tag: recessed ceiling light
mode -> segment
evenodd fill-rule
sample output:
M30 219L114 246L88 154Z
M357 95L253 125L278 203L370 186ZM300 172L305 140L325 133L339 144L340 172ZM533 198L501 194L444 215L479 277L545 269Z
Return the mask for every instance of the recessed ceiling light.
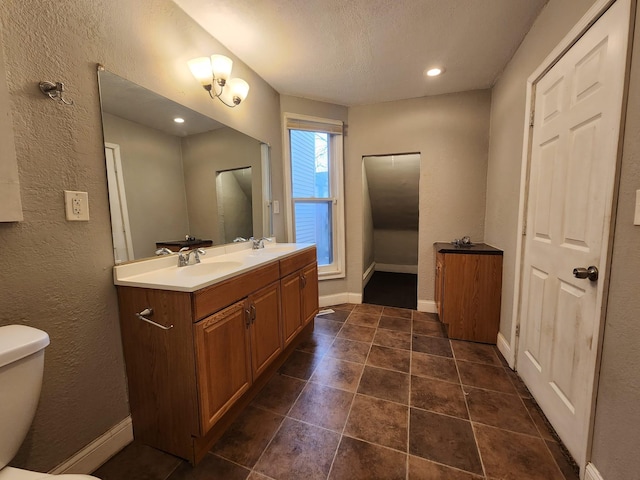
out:
M444 69L440 68L432 68L426 71L426 75L430 77L434 77L439 75L443 73Z
M174 117L174 122L177 123L181 124L185 122L185 120L184 119L180 117L176 117L175 119Z

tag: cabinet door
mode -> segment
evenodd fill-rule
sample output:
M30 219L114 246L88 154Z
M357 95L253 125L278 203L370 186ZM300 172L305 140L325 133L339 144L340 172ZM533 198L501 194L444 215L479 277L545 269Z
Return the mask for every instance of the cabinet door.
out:
M201 422L201 434L204 435L215 423L252 384L248 317L245 312L245 302L239 302L195 324L194 331L197 362L198 393Z
M282 336L280 314L280 286L278 281L249 296L247 303L249 308L251 319L251 342L252 358L253 378L257 378L279 354L282 350Z
M302 309L301 286L300 272L295 272L281 279L282 317L284 346L287 346L290 342L302 328Z
M499 326L500 314L501 278L502 257L497 255L451 254L446 256L446 267L444 285L446 321L450 338L495 344Z
M444 255L439 252L436 256L436 265L435 288L435 301L438 315L441 322L445 323L444 314L444 268Z
M317 265L314 263L304 268L301 273L302 295L302 315L303 325L308 324L315 316L318 312L319 307L318 286L318 276Z

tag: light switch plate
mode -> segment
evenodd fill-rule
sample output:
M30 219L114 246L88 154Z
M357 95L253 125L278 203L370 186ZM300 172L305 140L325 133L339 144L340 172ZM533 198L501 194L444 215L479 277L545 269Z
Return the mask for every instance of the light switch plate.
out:
M279 201L277 200L273 200L273 213L275 214L279 214L280 212Z
M636 190L636 199L635 208L634 225L640 225L640 190Z
M89 221L88 192L72 191L64 191L65 201L65 207L66 219L69 221Z

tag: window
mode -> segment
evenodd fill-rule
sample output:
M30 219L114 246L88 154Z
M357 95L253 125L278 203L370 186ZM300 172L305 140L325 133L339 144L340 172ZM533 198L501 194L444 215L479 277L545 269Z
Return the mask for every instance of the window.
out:
M284 114L286 162L285 166L286 182L288 235L290 241L302 243L315 243L317 247L319 274L320 279L344 277L344 219L343 174L342 159L343 153L342 122L289 114Z

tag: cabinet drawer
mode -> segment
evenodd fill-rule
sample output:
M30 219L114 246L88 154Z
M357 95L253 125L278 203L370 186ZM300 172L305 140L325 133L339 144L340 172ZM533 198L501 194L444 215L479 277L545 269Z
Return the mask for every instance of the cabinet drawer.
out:
M280 273L282 277L286 276L306 266L311 263L316 262L316 248L314 247L299 253L280 260Z
M198 291L193 294L193 321L196 322L201 319L224 308L256 291L262 287L278 280L280 275L278 262L274 262L249 272L204 289Z

